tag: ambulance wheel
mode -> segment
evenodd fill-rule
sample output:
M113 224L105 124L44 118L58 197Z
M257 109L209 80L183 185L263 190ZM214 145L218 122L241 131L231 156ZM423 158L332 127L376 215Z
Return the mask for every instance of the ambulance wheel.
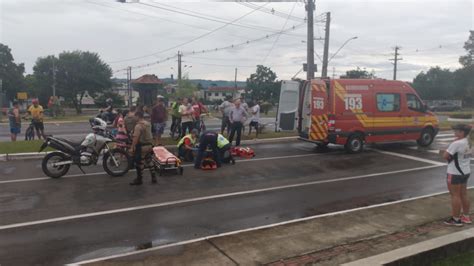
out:
M417 141L418 145L422 146L423 147L429 146L433 141L434 139L434 134L433 130L429 128L425 128L421 133L420 137Z
M364 143L363 138L360 134L352 134L348 139L346 144L345 145L345 150L349 153L353 154L362 152Z

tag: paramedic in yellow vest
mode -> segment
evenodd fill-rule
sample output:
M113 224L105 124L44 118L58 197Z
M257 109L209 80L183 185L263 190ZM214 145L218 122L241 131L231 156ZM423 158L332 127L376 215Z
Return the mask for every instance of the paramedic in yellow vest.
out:
M31 116L32 118L32 122L37 134L38 138L39 139L43 138L44 140L44 129L43 118L44 112L43 107L39 104L39 100L37 99L33 99L32 101L32 105L28 108L28 112Z
M232 158L230 152L231 145L228 139L225 138L222 134L218 134L217 141L217 145L219 152L221 160L224 163L228 163L230 162Z
M217 144L218 134L215 132L209 131L207 131L202 134L200 138L199 145L198 153L196 159L194 163L194 168L196 169L200 169L202 164L202 161L206 152L208 148L210 148L212 152L212 157L213 159L216 163L217 167L221 167L221 161L219 152Z
M152 150L153 146L153 138L151 130L151 124L144 119L144 113L138 110L135 114L137 122L133 131L133 141L130 150L133 155L137 176L129 185L141 185L142 183L143 173L146 156L148 156ZM157 182L155 174L150 168L151 175L153 185Z
M185 135L178 143L177 145L178 149L178 153L179 157L184 159L186 161L193 161L193 149L195 146L198 135L198 131L197 129L193 129L190 134Z

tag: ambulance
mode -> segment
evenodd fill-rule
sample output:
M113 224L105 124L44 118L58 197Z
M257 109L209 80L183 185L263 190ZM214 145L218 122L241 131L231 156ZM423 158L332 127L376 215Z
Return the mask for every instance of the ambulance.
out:
M374 143L415 140L420 146L430 146L439 130L439 123L437 118L422 101L414 89L407 82L378 79L315 79L310 82L288 81L282 81L279 108L277 118L277 125L280 130L298 130L300 140L314 143L321 147L325 147L330 143L343 145L348 153L357 153L362 151L365 144Z

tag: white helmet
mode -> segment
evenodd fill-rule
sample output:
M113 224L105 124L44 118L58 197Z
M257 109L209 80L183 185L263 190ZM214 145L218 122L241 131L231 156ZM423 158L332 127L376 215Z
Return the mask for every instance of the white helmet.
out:
M97 117L95 117L90 121L92 129L94 130L105 131L107 126L107 123L103 120Z

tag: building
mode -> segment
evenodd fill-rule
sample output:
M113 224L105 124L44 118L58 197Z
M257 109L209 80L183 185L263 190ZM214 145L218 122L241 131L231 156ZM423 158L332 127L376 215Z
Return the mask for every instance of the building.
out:
M164 82L155 75L151 74L146 74L132 81L133 88L139 93L139 104L144 105L150 106L154 104L158 94L164 94Z
M203 90L204 98L207 101L213 102L222 101L228 96L232 97L233 99L240 98L245 92L245 88L237 87L222 87L212 86L214 87L209 87Z

